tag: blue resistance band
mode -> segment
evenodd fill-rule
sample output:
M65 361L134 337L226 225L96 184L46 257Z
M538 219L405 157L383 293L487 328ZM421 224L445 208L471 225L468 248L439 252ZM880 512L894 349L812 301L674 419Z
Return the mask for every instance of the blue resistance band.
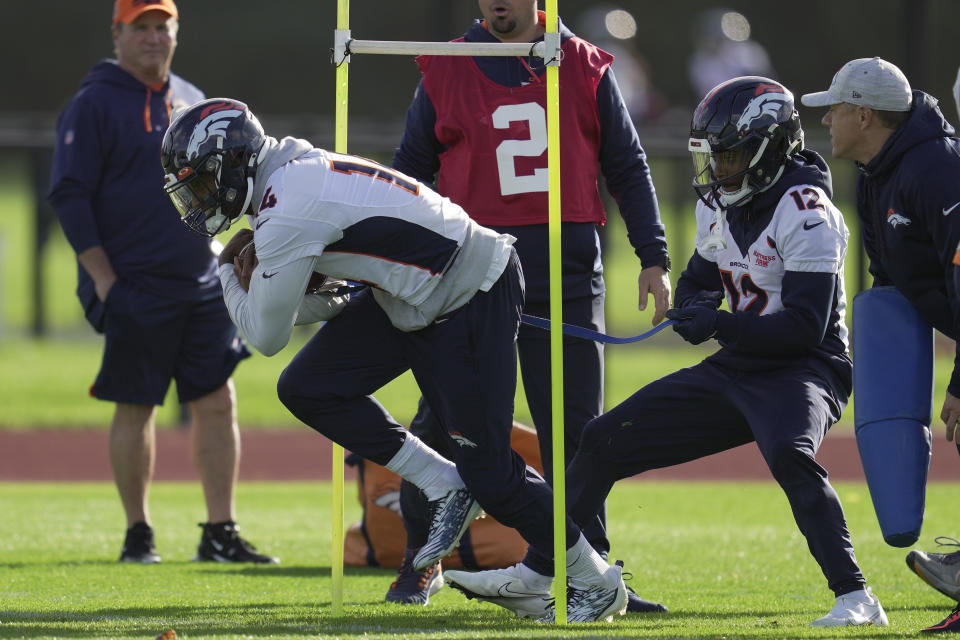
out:
M676 323L674 320L666 320L652 329L640 335L623 338L615 337L576 325L563 323L562 328L564 334L604 343L618 344L631 343L645 339ZM521 321L526 324L546 330L550 330L550 320L545 318L521 313Z

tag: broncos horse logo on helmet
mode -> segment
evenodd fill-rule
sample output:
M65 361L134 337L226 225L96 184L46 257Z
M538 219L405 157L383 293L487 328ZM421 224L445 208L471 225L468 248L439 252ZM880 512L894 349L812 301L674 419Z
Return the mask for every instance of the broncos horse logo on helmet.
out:
M724 209L745 204L756 194L772 186L781 175L789 157L803 149L803 134L792 93L777 81L757 76L746 76L729 80L712 89L699 104L693 117L688 148L693 158L695 172L693 186L700 198L713 209L718 205ZM727 165L721 169L721 158ZM726 166L735 163L733 170Z
M211 237L225 230L249 208L259 154L265 144L266 136L259 122L244 103L228 99L217 98L199 102L182 111L171 123L162 141L161 160L165 175L165 189L186 225L198 233Z

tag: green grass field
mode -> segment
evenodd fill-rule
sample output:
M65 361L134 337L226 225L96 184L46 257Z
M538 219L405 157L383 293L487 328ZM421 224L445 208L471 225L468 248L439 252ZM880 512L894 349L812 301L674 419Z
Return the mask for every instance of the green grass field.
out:
M384 604L383 596L395 572L377 568L346 568L343 617L331 615L330 486L322 484L241 484L239 519L247 537L264 550L283 557L280 566L229 566L191 563L204 508L198 486L162 483L154 488L152 502L158 547L165 561L156 567L118 564L122 516L112 485L0 484L0 638L152 638L170 626L183 638L406 638L422 640L434 638L792 638L915 637L918 629L944 617L953 604L920 581L902 562L906 550L887 547L881 540L868 497L860 484L838 484L862 570L887 611L891 626L885 629L814 630L806 625L830 609L834 599L794 524L785 498L773 483L728 484L631 482L618 484L610 498L612 558L624 560L639 593L667 604L669 614L624 616L609 624L546 626L515 618L495 605L476 603L445 587L426 608ZM922 547L931 547L934 535L952 533L956 485L930 485ZM347 497L347 523L359 518L357 502Z

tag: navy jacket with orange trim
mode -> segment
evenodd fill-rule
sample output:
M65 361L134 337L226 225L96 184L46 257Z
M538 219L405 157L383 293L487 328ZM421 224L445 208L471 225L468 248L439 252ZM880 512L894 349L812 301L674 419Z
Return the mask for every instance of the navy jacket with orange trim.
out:
M205 98L198 88L172 73L166 86L149 88L111 60L103 60L92 69L59 118L50 189L48 197L74 250L78 253L98 245L104 248L119 278L164 296L182 300L214 299L222 294L209 240L188 230L163 189L164 181L159 149L172 112ZM78 291L92 292L92 281L79 264Z

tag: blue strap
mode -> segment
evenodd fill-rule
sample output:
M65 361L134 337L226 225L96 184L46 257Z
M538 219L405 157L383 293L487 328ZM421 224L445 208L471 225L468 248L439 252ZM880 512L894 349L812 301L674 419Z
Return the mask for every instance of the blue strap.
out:
M605 343L620 344L636 342L647 338L671 325L675 324L675 320L666 320L652 329L640 335L623 338L615 337L576 325L563 323L562 326L564 334ZM550 329L550 320L545 318L521 313L521 321L525 324L548 330Z

